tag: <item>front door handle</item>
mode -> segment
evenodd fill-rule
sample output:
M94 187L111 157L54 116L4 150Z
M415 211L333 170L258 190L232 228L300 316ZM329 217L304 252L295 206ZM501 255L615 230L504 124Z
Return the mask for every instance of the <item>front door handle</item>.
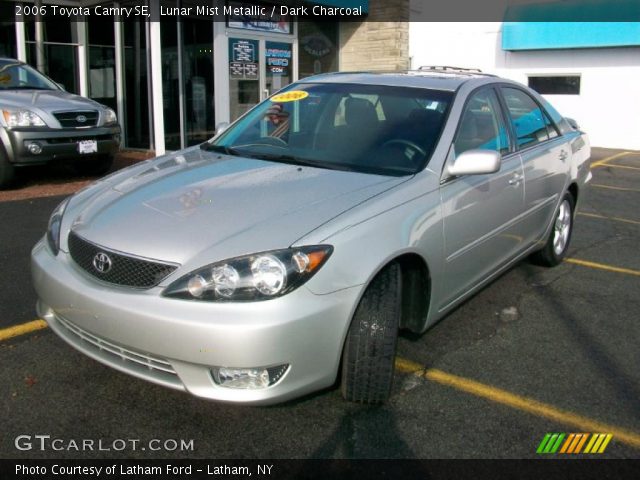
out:
M568 154L565 150L561 150L559 155L559 159L564 162L568 156Z
M508 180L508 184L517 186L523 180L523 176L520 174L516 173Z

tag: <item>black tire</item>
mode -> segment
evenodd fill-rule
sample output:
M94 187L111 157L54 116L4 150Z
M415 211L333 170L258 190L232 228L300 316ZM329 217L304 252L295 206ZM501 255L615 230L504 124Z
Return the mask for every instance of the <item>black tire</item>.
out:
M553 267L561 263L566 255L570 244L573 228L575 201L571 193L567 192L564 196L554 215L552 227L544 247L540 250L534 253L531 258L532 262L538 265ZM564 223L568 221L567 228L566 237L561 246L557 243L560 234L559 227L563 227Z
M78 174L82 175L97 176L101 176L107 173L111 168L115 158L111 155L101 155L91 158L86 158L76 162L74 168Z
M401 270L399 264L391 264L378 274L368 287L357 308L351 323L345 343L343 354L342 377L342 394L345 400L366 404L377 404L385 402L389 397L393 381L395 356L401 309Z
M0 153L0 190L8 187L12 184L15 174L15 168L5 157L3 153Z

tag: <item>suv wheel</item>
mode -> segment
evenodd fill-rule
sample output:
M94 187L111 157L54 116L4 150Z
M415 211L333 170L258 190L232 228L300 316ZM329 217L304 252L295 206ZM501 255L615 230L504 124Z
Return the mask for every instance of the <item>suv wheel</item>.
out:
M4 189L10 185L13 179L15 174L15 170L14 166L10 163L3 153L0 153L0 189Z
M369 285L356 310L349 329L343 352L342 379L342 395L346 400L368 404L384 403L389 397L393 380L395 355L401 309L401 270L398 264L394 263L382 270Z

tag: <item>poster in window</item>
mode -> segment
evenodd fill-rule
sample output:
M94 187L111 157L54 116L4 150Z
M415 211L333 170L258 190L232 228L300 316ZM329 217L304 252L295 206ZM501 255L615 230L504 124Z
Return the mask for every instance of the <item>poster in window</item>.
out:
M290 75L290 71L292 59L292 47L290 43L266 42L266 48L265 57L267 73L277 76L284 76L286 77Z
M231 79L242 80L259 80L259 71L258 54L259 48L257 40L253 40L229 38L229 73Z

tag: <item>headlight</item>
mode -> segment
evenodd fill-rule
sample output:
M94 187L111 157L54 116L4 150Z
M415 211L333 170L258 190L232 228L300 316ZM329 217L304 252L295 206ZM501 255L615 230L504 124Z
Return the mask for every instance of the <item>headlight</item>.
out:
M239 257L209 265L193 272L175 281L163 292L163 296L192 300L215 301L255 301L278 297L298 288L312 277L330 256L333 247L326 245L318 245L280 250Z
M29 110L2 110L4 119L8 127L34 127L46 126L46 123L35 113Z
M118 122L117 121L117 117L115 111L111 109L107 108L104 112L104 124L109 124Z
M49 220L47 232L47 242L53 253L57 255L59 251L61 222L70 197L69 197L58 205L52 214Z

